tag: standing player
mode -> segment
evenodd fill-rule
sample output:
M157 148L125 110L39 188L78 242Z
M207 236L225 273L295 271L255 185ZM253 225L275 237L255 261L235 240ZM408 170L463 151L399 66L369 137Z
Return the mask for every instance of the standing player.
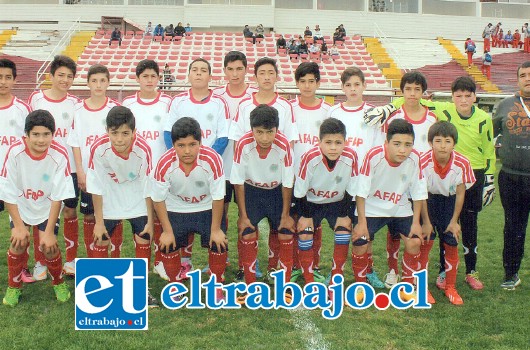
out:
M72 150L67 144L67 135L72 123L75 110L75 105L81 101L78 98L69 94L68 92L73 83L76 72L76 63L69 57L59 55L55 57L50 66L51 89L34 92L29 98L28 103L33 110L42 109L49 111L54 116L56 128L54 136L54 140L58 142L67 149L72 173L72 178L74 183L75 197L64 200L64 207L62 211L64 223L64 236L66 248L66 261L63 268L65 274L72 275L75 273L75 258L77 257L78 239L78 221L76 208L77 208L79 193L75 163ZM43 257L37 249L35 255L36 264L35 265L33 275L36 280L43 280L47 278L47 271L46 267L43 263ZM34 239L38 242L38 232L34 231Z
M226 263L228 243L226 237L226 227L223 213L225 190L225 183L221 156L209 147L201 145L201 127L195 119L187 117L183 117L176 122L172 128L171 135L174 146L163 155L159 161L152 177L148 192L163 228L163 232L160 241L161 254L170 282L179 281L181 266L179 249L188 245L188 235L198 233L201 237L201 246L209 249L209 256L208 260L211 271L220 283L223 279ZM216 291L217 301L224 298L222 289Z
M242 241L242 258L246 284L255 282L255 266L258 249L257 224L266 216L270 221L270 226L278 231L280 246L279 256L280 264L285 271L286 282L290 280L293 263L293 244L292 233L294 229L294 220L289 216L294 178L291 148L287 139L278 129L279 123L278 110L270 106L264 105L258 105L251 113L251 132L246 133L236 144L231 179L236 191L236 195L239 212L238 225L238 233ZM244 294L239 300L243 304L246 297Z
M160 74L158 63L152 60L141 60L136 67L136 79L139 85L140 89L137 93L124 99L122 105L129 108L135 116L137 132L143 137L151 148L153 164L157 163L161 156L166 150L166 146L164 142L164 129L171 102L171 97L157 90L157 87ZM153 240L155 249L154 264L154 272L164 279L168 279L161 258L158 244L162 230L160 223L155 216L154 225L154 236Z
M19 139L13 144L8 152L0 174L2 183L0 198L4 201L10 216L11 234L11 242L8 252L8 287L2 303L13 307L18 304L21 292L21 279L22 271L28 259L27 249L29 244L29 226L36 226L40 235L40 247L44 255L44 262L51 276L57 300L65 303L70 297L68 285L62 280L62 262L60 249L57 244L58 220L62 201L74 195L73 183L71 178L67 150L52 138L55 131L55 121L51 114L44 110L36 110L27 116L24 127L25 137Z
M87 76L87 84L90 90L90 97L87 99L77 104L71 129L68 138L68 145L72 147L77 173L78 184L81 191L80 195L81 199L80 211L84 216L83 220L84 242L88 257L92 257L93 235L95 219L92 197L87 191L86 186L86 176L90 154L90 147L101 135L105 133L105 121L108 113L113 107L119 104L105 95L110 82L110 74L107 67L98 64L90 67ZM123 226L120 224L120 231ZM119 246L122 242L117 242Z

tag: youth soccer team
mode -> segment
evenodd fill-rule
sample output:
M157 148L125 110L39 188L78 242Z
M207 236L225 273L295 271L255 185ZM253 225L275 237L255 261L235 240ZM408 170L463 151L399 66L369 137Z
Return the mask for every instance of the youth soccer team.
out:
M407 72L400 81L403 97L388 105L375 108L362 100L366 84L362 70L353 66L342 71L341 86L347 100L332 106L315 95L321 81L318 63L302 62L293 74L300 94L291 102L276 93L278 70L275 59L263 57L254 64L256 88L246 83L247 61L243 52L231 51L223 58L227 85L210 90L211 67L208 61L198 58L189 65L190 89L172 98L159 90L159 63L148 59L137 63L136 74L139 90L120 104L106 96L111 77L105 65L92 65L87 74L90 97L82 101L68 93L76 73L76 63L66 56L55 56L50 69L51 88L33 93L26 104L11 94L16 80L16 65L8 59L0 59L0 160L0 198L9 214L11 231L8 253L8 286L2 302L10 306L18 305L23 284L46 279L50 274L57 301L66 302L71 295L62 275L74 275L79 240L77 206L80 199L84 244L88 258L120 257L123 238L123 219L131 223L136 257L150 259L154 245L153 271L170 282L184 281L192 268L192 247L197 233L202 247L208 249L208 265L204 270L224 282L229 239L237 242L238 262L236 278L250 284L263 276L257 260L260 221L267 218L269 255L266 278L277 269L284 269L286 281L333 283L332 276L343 273L351 246L351 264L356 282L368 282L375 288L390 288L401 279L414 284L413 272L426 268L436 234L440 243L440 271L436 283L453 305L464 304L455 287L459 259L457 245L462 238L466 268L465 282L475 290L484 288L476 271L477 214L492 201L495 158L491 117L474 105L476 85L469 77L458 77L452 84L453 104L421 100L428 84L420 72ZM387 226L388 273L381 282L373 266L372 243L376 232ZM322 239L334 240L332 269L328 275L320 270ZM64 265L57 239L61 211L65 244ZM227 210L233 200L238 209L238 222L228 222ZM28 267L30 240L33 236L35 267L31 274ZM321 224L326 219L335 236L323 237ZM401 240L405 243L400 275L398 261ZM148 294L149 306L157 307L157 299ZM412 300L416 294L401 293L402 300ZM221 289L216 292L217 301L225 298ZM247 295L241 294L237 301L243 305ZM287 292L281 297L289 302L292 296ZM364 296L360 291L355 297L361 302ZM429 302L436 302L429 291Z

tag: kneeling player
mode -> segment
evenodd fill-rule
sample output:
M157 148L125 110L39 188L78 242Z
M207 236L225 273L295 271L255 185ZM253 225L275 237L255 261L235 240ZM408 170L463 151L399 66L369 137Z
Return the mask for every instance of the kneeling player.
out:
M58 218L60 214L62 200L74 197L74 190L70 170L67 151L62 145L52 140L55 129L55 122L53 116L46 110L36 110L27 116L24 128L25 136L13 144L7 154L1 173L2 188L0 195L9 213L11 221L11 244L8 251L8 287L2 303L11 306L15 306L19 303L22 269L27 264L28 256L27 250L29 243L29 227L34 226L38 228L40 236L40 248L43 252L45 257L45 263L51 276L57 300L64 302L70 298L69 286L62 280L62 260L56 237L59 225Z
M358 218L358 222L354 229L353 242L352 265L357 282L366 282L366 277L364 273L368 267L367 248L368 240L373 240L375 233L384 226L388 226L390 234L394 237L400 237L404 240L405 248L402 266L403 282L414 283L413 273L418 270L420 254L420 247L423 239L420 220L422 201L427 199L427 190L420 166L420 157L417 151L413 150L414 140L414 130L412 124L403 119L396 119L389 124L386 141L383 146L374 147L366 155L358 176L356 192L356 214ZM402 296L408 301L412 295ZM413 203L412 208L409 201L409 195Z
M200 124L194 118L184 117L175 122L171 131L171 138L174 146L162 155L152 176L146 191L153 201L154 208L162 226L163 231L160 240L161 258L170 281L175 282L180 280L181 260L179 250L188 245L188 235L196 233L200 235L202 247L209 248L209 264L210 270L216 277L217 281L222 281L226 266L228 242L226 236L226 223L223 216L225 188L225 181L221 157L214 149L201 145L201 131ZM217 300L225 299L220 289L216 291Z
M322 220L326 219L331 227L335 232L335 245L333 257L333 269L332 274L343 274L343 268L347 258L349 244L351 237L351 220L348 216L349 210L352 204L353 177L357 175L357 156L354 150L345 146L346 126L339 120L334 118L324 119L320 127L319 145L314 147L303 155L295 183L294 195L297 199L297 205L300 215L297 226L298 238L298 255L304 278L306 283L313 282L313 238L314 228L320 226Z
M428 192L427 206L423 205L422 216L424 233L429 234L434 232L425 244L428 249L422 249L421 262L421 269L427 268L428 257L433 240L437 233L442 241L445 251L445 267L446 277L445 294L451 303L457 305L464 304L455 287L459 259L457 247L459 238L461 234L461 230L458 220L463 207L466 189L471 187L476 181L469 160L453 150L458 138L458 132L454 125L446 121L435 123L429 130L428 140L432 150L422 155L421 164L423 175L426 180Z

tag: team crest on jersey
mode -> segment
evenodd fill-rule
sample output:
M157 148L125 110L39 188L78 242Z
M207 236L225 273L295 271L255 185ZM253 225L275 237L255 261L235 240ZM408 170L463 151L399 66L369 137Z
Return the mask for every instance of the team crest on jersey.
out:
M335 182L338 184L342 182L343 178L340 176L336 176L335 178Z
M161 116L159 115L155 115L153 119L154 119L154 121L158 123L159 122L161 121Z
M131 172L128 174L128 177L132 180L136 179L137 175L135 173Z
M452 185L450 185L449 189L449 193L456 193L456 187L453 183Z
M209 113L207 116L207 120L210 121L212 121L214 118L213 114Z
M14 127L16 124L15 120L14 119L10 119L12 120L9 120L9 125L10 127Z
M402 174L401 177L401 182L403 183L407 182L408 178L409 177L405 174Z
M196 186L201 188L205 186L205 182L203 181L196 181L195 184Z
M48 174L43 174L42 179L43 181L48 182L50 179L50 175Z
M62 114L62 118L66 120L68 120L70 117L68 113L67 112L63 112Z
M272 164L270 167L270 171L273 172L277 172L278 170L278 165L276 164Z

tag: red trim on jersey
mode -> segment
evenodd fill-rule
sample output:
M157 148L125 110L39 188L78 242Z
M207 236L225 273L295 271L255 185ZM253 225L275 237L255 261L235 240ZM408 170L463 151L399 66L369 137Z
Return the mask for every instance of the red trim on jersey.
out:
M62 98L58 100L55 100L49 97L45 94L45 91L42 91L42 94L45 100L47 100L49 102L55 103L59 103L65 101L67 99L68 95L68 93Z
M370 163L372 158L373 158L382 152L384 152L384 150L383 146L376 146L369 150L364 159L363 164L361 168L361 174L368 176L369 176L371 168Z
M227 103L222 97L215 95L213 95L213 99L214 97L217 101L217 99L222 102L222 103L224 107L225 119L229 120L231 119L230 116L229 108Z
M312 107L310 106L304 105L301 101L300 97L297 97L298 105L301 108L305 110L316 110L320 109L324 101L323 99L319 99L320 101L317 105Z
M161 182L165 182L164 176L165 178L166 173L171 166L177 159L177 157L176 152L174 148L171 148L162 155L157 164L154 175L155 179L156 180Z
M135 139L133 143L133 146L136 145L145 152L147 159L147 165L146 174L147 176L150 172L152 168L152 154L151 149L147 142L141 135L137 134L136 133L135 138Z
M421 179L423 178L423 174L421 170L421 163L420 161L421 155L416 149L412 149L411 154L415 154L416 155L418 159L418 163L417 165L419 168L419 174L418 178ZM412 159L409 154L409 157L407 157Z
M15 141L9 148L6 154L6 156L3 163L2 168L0 175L2 177L6 177L7 175L7 170L5 167L10 154L12 148L22 145L24 140L22 139L18 139L20 140Z
M395 163L391 161L388 157L388 153L387 148L386 146L382 146L384 147L384 157L388 164L392 167L398 167L402 164L400 163Z
M363 110L364 106L365 106L365 102L363 102L360 106L354 109L348 109L351 107L344 106L344 103L340 103L340 108L347 112L357 112Z
M253 92L251 97L254 105L257 106L261 104L257 101L255 95L256 97L257 92ZM275 97L270 102L265 105L272 106L274 106L273 105L279 97L279 94L277 93L275 93ZM287 99L286 101L288 102Z
M441 179L445 179L445 178L451 169L451 167L453 163L454 157L454 153L451 153L450 158L446 165L442 167L441 165L434 156L434 153L432 158L433 164L433 169L435 173L439 175Z
M425 113L422 119L415 121L417 120L412 120L408 115L405 109L402 107L403 112L405 120L414 125L415 124L421 124L425 122L429 113L429 109L427 107L423 107L425 111Z
M16 97L12 95L12 98L9 104L4 107L0 107L0 110L4 110L10 108L12 105L13 107L14 102L16 98Z
M472 183L476 182L476 178L475 178L473 170L469 161L466 157L459 153L455 151L453 151L454 155L454 163L459 166L463 169L463 182L466 183Z
M248 94L248 90L250 87L250 86L247 82L246 84L247 86L241 95L237 96L233 95L232 94L229 89L230 84L226 84L225 89L226 94L231 98L237 99L235 98L241 98Z
M28 105L32 106L31 105L32 100L34 97L35 96L41 92L40 89L39 91L35 91L32 93L31 94L28 98Z
M253 136L252 132L247 132L236 144L236 145L234 153L234 162L240 163L244 147L249 144L255 142L254 136Z
M242 104L246 101L251 101L251 103L254 103L253 97L247 97L249 98L242 99L239 104L237 110L236 114L233 120L237 122L239 118L240 110Z
M47 156L49 148L49 146L43 154L37 157L33 156L30 152L28 146L26 142L26 136L24 136L23 139L24 144L25 148L25 152L31 159L39 161L43 159ZM52 141L53 143L53 140Z
M209 94L207 97L200 101L195 99L192 93L192 89L189 89L188 94L191 102L195 104L204 104L209 102L213 94L213 90L209 90Z
M351 175L353 176L357 176L358 174L358 157L356 152L353 148L347 147L345 147L341 155L341 156L352 159L352 171Z
M179 162L179 169L182 170L182 171L187 178L196 167L197 167L198 163L198 159L196 158L195 157L194 162L190 170L188 171L185 169L183 164Z
M65 176L69 176L71 172L68 153L66 148L60 144L54 141L51 142L50 148L56 151L61 154L65 157L67 166L66 165L65 172Z
M199 159L208 163L213 172L214 176L214 180L218 178L223 175L222 162L221 158L218 153L209 147L201 146L199 153Z
M158 92L157 96L152 100L154 101L147 102L143 101L141 97L140 96L140 92L138 91L135 96L136 97L136 101L141 105L151 105L156 104L159 100L162 94L162 92Z
M110 142L110 138L109 138L108 134L103 134L101 137L97 138L95 142L91 145L90 150L90 154L88 166L90 169L94 169L93 159L97 148L102 145Z
M93 112L97 112L102 110L106 107L109 102L109 98L107 96L105 102L100 108L96 109L93 109L89 107L86 103L86 100L88 99L83 100L83 108L84 108L88 111Z
M321 155L321 150L319 146L315 146L305 153L302 157L298 176L302 179L306 178L308 166L310 161L317 157Z
M287 153L284 159L285 161L285 166L291 166L292 164L292 152L289 141L287 139L284 134L279 131L278 131L273 142L276 146L280 148Z

